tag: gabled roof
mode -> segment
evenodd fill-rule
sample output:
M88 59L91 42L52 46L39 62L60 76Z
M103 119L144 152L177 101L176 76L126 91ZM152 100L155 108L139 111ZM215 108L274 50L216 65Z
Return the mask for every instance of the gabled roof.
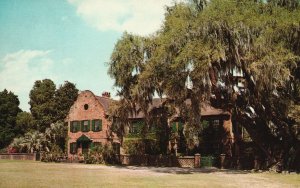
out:
M224 115L228 115L228 112L223 110L224 109L220 109L212 107L208 102L205 102L201 104L201 116L211 116ZM162 107L163 103L167 100L164 98L162 99L158 98L154 98L152 101L152 103L149 108L149 111L153 110L153 109ZM137 107L137 111L138 113L129 116L130 119L140 119L145 117L144 113L141 111L139 107ZM176 113L175 117L180 117L180 113L178 108L176 108ZM188 105L192 104L190 100L187 100L184 102Z
M82 134L77 140L77 142L90 142L91 141L90 138L89 138L84 134Z
M95 96L102 106L103 106L105 113L107 113L109 108L110 103L114 100L112 99L107 97L99 96Z
M221 109L218 109L211 106L208 102L203 102L205 103L201 103L201 116L211 116L224 115L228 115L228 112ZM112 98L105 96L98 96L94 95L91 91L87 90L85 91L91 92L103 107L105 114L108 114L110 103L114 101ZM165 98L154 98L151 103L148 110L149 111L156 109L161 108L164 103L165 103L167 99ZM144 114L138 106L136 108L137 113L129 116L129 119L138 119L145 118L145 116ZM175 117L180 117L180 113L178 108L176 108L176 112ZM186 104L190 106L191 102L189 99L185 101Z

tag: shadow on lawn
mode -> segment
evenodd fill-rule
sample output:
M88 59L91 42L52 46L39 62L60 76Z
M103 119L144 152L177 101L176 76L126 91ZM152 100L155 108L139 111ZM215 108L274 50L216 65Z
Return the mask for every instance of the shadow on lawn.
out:
M205 173L203 174L215 173L219 172L227 174L247 174L252 172L250 171L226 169L210 168L188 168L170 167L155 167L137 166L112 166L115 168L124 169L137 170L135 171L143 170L147 170L159 173L179 174L196 174Z

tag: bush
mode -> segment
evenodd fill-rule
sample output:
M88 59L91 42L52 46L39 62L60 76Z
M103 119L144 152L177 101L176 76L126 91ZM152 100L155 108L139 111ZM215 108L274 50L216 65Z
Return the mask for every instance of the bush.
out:
M125 140L123 144L123 147L126 153L130 155L140 155L147 154L154 155L159 154L159 147L156 140L150 139L135 139L133 140Z
M107 144L103 146L98 146L91 148L90 152L84 156L84 162L87 164L104 164L102 163L109 164L113 164L117 163L117 159L116 158L115 153L111 144Z
M209 167L216 166L216 162L217 162L215 157L213 156L203 156L202 158L201 156L200 164L201 162L201 167Z
M10 152L13 150L17 150L13 148L2 148L1 150L0 148L0 153L17 153L15 152Z
M42 152L41 155L41 161L44 162L62 162L60 161L67 157L64 156L66 156L58 145L52 145L51 150L48 152Z
M103 147L101 146L94 146L96 147L92 147L89 153L84 155L84 162L87 164L100 164L104 163L103 156L102 157Z
M124 147L125 153L126 153L130 155L140 155L145 154L145 143L141 141L143 140L137 139L133 140L125 140L123 144L123 149Z

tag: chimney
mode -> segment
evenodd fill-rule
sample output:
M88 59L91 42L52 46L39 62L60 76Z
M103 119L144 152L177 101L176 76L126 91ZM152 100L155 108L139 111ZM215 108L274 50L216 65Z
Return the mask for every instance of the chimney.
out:
M102 95L102 97L105 97L110 98L110 92L103 92Z

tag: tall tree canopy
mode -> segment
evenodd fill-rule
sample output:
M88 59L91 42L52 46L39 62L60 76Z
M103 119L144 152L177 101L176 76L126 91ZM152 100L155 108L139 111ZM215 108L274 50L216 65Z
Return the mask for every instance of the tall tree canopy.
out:
M10 92L9 92L5 89L4 91L0 92L0 148L2 148L8 145L12 140L16 134L19 130L18 129L15 125L16 125L16 117L19 112L21 112L21 110L19 107L19 102L18 98L14 93Z
M74 84L70 82L66 81L65 82L62 86L61 84L57 90L56 90L54 99L55 103L56 117L55 121L63 121L65 118L74 102L77 98L78 94L78 90Z
M78 94L78 90L73 83L67 81L57 89L53 81L49 79L45 79L43 80L39 80L35 82L33 87L30 93L30 103L29 101L30 107L31 112L36 124L39 131L43 132L50 127L51 123L54 123L58 121L63 121L67 114L71 106L76 99Z
M56 87L53 81L49 79L45 79L43 80L39 80L35 82L33 87L31 91L30 92L30 100L29 102L30 106L30 110L37 124L38 130L42 132L44 132L47 127L50 127L50 124L54 121L56 113L55 108L55 99L54 101Z
M17 114L16 121L16 128L20 131L18 131L17 135L23 135L27 132L33 131L37 129L36 124L35 126L34 120L31 114L32 113L26 112L21 112Z
M254 141L260 148L267 159L274 163L288 156L289 150L296 149L299 156L299 117L299 86L300 31L300 9L298 0L272 0L268 1L224 0L201 1L194 0L187 3L180 3L166 8L165 21L161 29L155 35L148 37L140 37L125 33L116 45L111 57L109 73L115 80L115 84L120 90L119 94L133 110L138 104L145 112L156 91L161 96L165 95L169 99L169 103L178 107L186 121L186 134L193 137L201 131L200 115L201 103L205 100L212 100L214 104L231 112L233 116L234 123L238 123L245 127ZM246 81L245 88L241 89L237 87L235 72L243 71L243 76ZM191 100L191 105L187 106L184 102L187 98Z

